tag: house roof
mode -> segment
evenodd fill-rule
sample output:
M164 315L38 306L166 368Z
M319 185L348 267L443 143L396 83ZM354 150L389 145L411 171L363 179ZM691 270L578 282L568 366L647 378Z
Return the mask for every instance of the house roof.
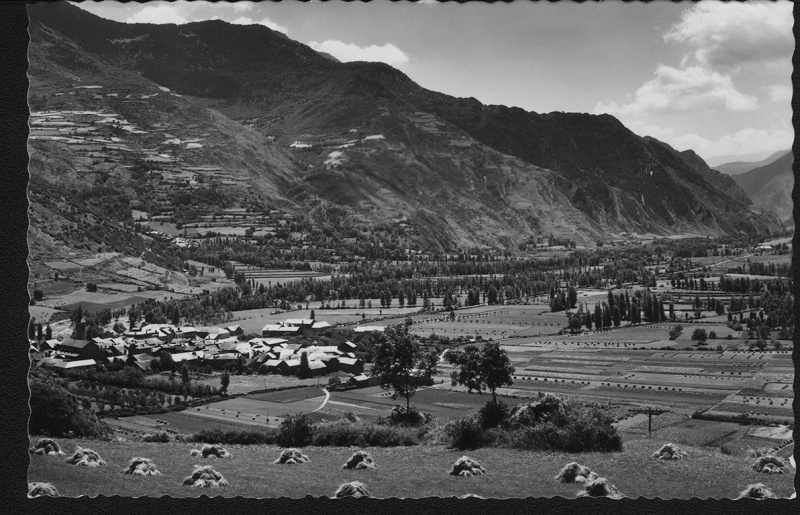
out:
M358 363L360 361L356 358L339 357L338 360L340 364L349 365L354 365Z
M79 360L63 362L57 363L52 366L55 368L60 368L67 369L83 367L88 366L94 366L98 363L93 359L89 359L87 360Z
M359 326L354 329L354 332L358 333L371 332L383 332L385 328L386 327L380 326Z
M309 360L308 367L309 365L309 369L314 370L322 369L326 368L326 364L321 361L315 360Z
M305 325L312 326L316 321L312 319L286 319L283 323L284 325L295 326Z
M87 340L74 340L70 339L59 343L60 346L73 348L76 349L82 349L91 343L94 343Z

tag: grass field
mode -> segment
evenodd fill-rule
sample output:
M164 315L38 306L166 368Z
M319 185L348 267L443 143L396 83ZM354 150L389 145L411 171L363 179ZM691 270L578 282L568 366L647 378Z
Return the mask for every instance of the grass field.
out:
M67 465L62 458L31 456L28 480L51 482L65 496L96 495L197 497L203 495L239 496L260 498L285 496L293 498L330 496L342 482L363 481L374 496L408 498L457 496L470 493L492 498L574 496L581 489L579 485L558 483L553 478L566 463L576 460L605 477L628 497L697 498L734 498L747 484L763 482L778 496L787 497L793 492L793 475L763 475L750 470L751 459L692 447L686 448L689 458L670 462L652 458L651 454L664 442L633 439L625 442L624 452L587 454L545 453L504 449L480 449L466 453L487 468L487 475L464 478L447 475L452 463L464 453L439 446L428 446L369 449L379 468L365 471L342 470L341 466L356 449L310 447L302 449L311 462L291 467L271 464L281 450L274 446L226 446L234 457L221 460L206 460L190 456L188 452L198 444L170 444L60 440L68 454L77 445L94 449L109 464L105 467L90 468ZM181 485L183 478L191 473L194 464L211 464L229 481L230 488L199 489ZM144 478L119 475L120 471L134 455L151 458L163 475Z

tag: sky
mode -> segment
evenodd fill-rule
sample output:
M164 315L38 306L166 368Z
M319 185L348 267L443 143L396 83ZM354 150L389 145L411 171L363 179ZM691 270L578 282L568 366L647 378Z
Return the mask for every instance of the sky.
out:
M575 3L515 2L508 4L414 2L303 2L288 0L279 3L156 2L143 3L85 2L76 5L99 16L126 23L186 23L217 18L235 24L261 24L344 61L383 61L397 68L425 88L460 97L473 97L486 104L502 104L540 113L556 111L612 114L634 133L655 137L680 150L692 149L707 159L790 149L794 136L791 119L791 58L794 48L792 4L787 0L722 3L718 1L627 3L616 1Z

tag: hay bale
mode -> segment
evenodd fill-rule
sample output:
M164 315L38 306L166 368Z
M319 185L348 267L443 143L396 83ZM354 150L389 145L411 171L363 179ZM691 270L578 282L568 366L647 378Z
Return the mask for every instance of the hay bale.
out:
M577 497L607 497L613 499L621 499L623 496L614 486L610 484L606 478L600 477L592 481L587 482L584 490L578 492Z
M596 473L591 471L588 467L581 465L576 462L571 462L564 466L559 473L553 478L556 480L563 483L584 483L592 481L600 477Z
M688 453L682 452L680 448L674 444L670 443L666 443L659 450L653 453L652 457L665 460L674 459L681 459L688 456Z
M749 498L760 499L772 499L776 498L772 491L762 483L755 483L747 486L739 495L737 499Z
M449 474L451 475L458 476L467 477L475 475L481 475L486 473L486 471L477 461L465 456L461 456L454 464Z
M160 471L158 471L154 463L150 459L138 457L131 458L131 460L127 468L122 469L120 473L124 474L142 476L158 476L162 475Z
M201 449L194 449L190 451L190 456L206 458L231 458L232 454L219 444L204 444Z
M105 466L106 462L94 451L90 449L86 449L76 446L76 450L72 455L64 461L73 465L94 467L101 466Z
M226 487L230 485L221 474L215 470L209 465L195 465L192 474L184 479L183 484L188 486L204 488L211 487Z
M360 450L351 456L349 460L343 465L342 469L352 469L359 470L369 468L376 468L376 465L370 453L366 451Z
M788 473L789 469L781 459L775 456L761 456L755 460L752 466L753 470L761 473L772 474L779 474Z
M32 482L34 483L28 483L28 489L27 498L33 498L44 496L59 497L60 495L56 488L50 483Z
M358 481L354 481L349 483L345 483L339 486L333 497L334 499L348 497L352 497L356 498L363 497L372 497L372 494L367 490L366 485Z
M297 449L293 448L289 448L282 451L278 459L277 459L272 463L277 464L296 464L308 462L310 461L308 457L304 455Z
M61 449L57 442L49 438L40 438L34 446L29 449L29 452L35 455L54 456L65 456L65 453Z

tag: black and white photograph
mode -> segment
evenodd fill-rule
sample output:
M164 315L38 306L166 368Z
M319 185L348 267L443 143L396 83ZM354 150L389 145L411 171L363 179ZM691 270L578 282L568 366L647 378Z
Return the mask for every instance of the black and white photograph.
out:
M793 214L793 3L787 0L668 2L345 2L65 1L28 3L27 92L28 438L27 497L412 499L451 498L477 508L484 499L564 498L570 502L626 505L629 499L786 499L795 497Z

